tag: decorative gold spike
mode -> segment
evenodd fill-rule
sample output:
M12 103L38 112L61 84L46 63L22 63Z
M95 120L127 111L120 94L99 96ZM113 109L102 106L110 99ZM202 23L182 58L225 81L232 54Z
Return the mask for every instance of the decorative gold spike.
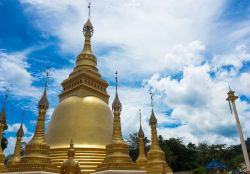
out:
M153 103L153 95L154 94L150 93L151 97L151 104L152 110L149 125L150 123L151 129L151 147L148 153L147 154L147 170L149 174L168 174L173 172L166 162L165 158L165 154L162 150L159 145L157 131L156 126L157 128L157 120L154 114Z
M24 134L23 127L23 122L20 126L20 127L17 132L16 137L16 143L14 153L12 158L8 161L7 166L9 168L11 168L13 165L18 163L19 161L20 163L20 158L21 144L22 138Z
M139 153L138 157L136 161L137 167L144 170L145 168L146 170L147 160L145 153L144 135L144 134L141 123L141 110L139 110L140 120L140 128L138 133L139 145Z
M126 170L137 169L136 164L132 162L132 161L129 155L129 145L125 143L122 136L121 127L120 117L121 111L121 104L119 99L117 89L116 91L116 95L113 103L112 106L114 116L113 133L112 139L112 143L106 146L106 156L102 164L98 166L97 171L112 170ZM116 74L116 90L117 88L117 83L118 85L117 78L117 71Z
M6 125L6 106L8 98L9 88L5 87L5 91L6 89L5 94L5 98L3 103L2 110L0 116L1 121L4 123L4 129L3 131L7 129L7 127L5 127Z

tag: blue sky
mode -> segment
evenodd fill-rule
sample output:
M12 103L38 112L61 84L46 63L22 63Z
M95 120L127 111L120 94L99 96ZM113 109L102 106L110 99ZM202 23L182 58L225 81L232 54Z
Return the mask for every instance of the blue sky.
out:
M225 99L229 83L240 97L237 104L244 131L246 137L250 137L250 130L246 130L250 122L250 49L249 45L250 37L250 2L246 0L206 0L202 1L188 0L181 1L163 0L153 4L150 0L123 0L118 2L114 0L92 1L91 19L95 30L91 45L98 60L98 67L104 79L108 81L110 85L109 92L112 103L114 91L114 71L119 71L119 91L123 107L122 123L124 135L137 131L134 121L138 124L138 110L142 108L143 120L143 128L149 137L150 130L147 123L150 113L150 98L147 90L151 88L155 94L155 108L159 122L159 131L165 138L176 137L182 137L185 142L198 143L204 141L210 143L234 144L239 142L237 135L234 118L230 113ZM10 143L6 153L11 153L15 142L15 133L18 128L23 110L25 110L25 140L28 141L34 131L37 114L37 103L42 94L44 83L44 72L46 67L50 67L51 75L49 82L49 98L50 104L46 124L48 124L54 109L58 102L58 95L61 90L60 84L71 71L75 63L75 58L82 48L84 39L81 31L83 25L87 18L87 1L78 0L71 2L64 0L56 0L52 2L48 0L0 0L0 85L1 89L0 102L1 107L4 97L4 86L9 87L10 91L7 110L9 129L6 133Z

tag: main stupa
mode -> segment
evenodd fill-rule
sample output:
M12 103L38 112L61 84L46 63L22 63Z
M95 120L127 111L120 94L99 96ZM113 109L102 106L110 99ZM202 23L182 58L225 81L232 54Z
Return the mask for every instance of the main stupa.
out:
M70 140L73 139L76 153L74 158L79 162L81 169L87 172L93 172L96 168L103 160L105 156L106 145L111 143L112 139L113 123L113 114L108 104L109 100L109 96L106 90L109 84L104 80L102 78L97 67L97 60L91 49L91 40L94 30L89 18L83 28L85 39L84 47L81 53L76 57L76 65L69 77L62 82L63 91L59 96L60 102L53 113L51 121L49 124L45 137L45 141L50 145L51 151L50 155L52 161L56 166L60 167L63 161L68 158L67 153Z

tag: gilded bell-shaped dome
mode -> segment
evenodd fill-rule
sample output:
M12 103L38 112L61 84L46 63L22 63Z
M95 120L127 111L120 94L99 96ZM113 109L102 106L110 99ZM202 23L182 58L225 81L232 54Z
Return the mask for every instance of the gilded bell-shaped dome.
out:
M68 148L68 142L73 138L75 147L85 148L105 148L107 144L111 142L112 137L112 133L113 117L110 107L102 100L96 97L92 96L85 97L83 98L75 96L71 96L61 101L53 113L51 121L49 125L45 136L46 142L50 144L51 149L56 148Z

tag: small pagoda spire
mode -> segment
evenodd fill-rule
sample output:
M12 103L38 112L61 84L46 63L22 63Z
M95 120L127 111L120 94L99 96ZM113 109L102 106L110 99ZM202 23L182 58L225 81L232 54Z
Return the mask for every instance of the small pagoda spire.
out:
M90 1L88 6L89 12L89 16L88 16L90 20L91 8L91 3Z
M91 72L98 76L100 76L100 75L97 68L97 61L95 56L92 51L91 44L91 38L94 32L94 28L91 22L90 17L90 10L91 6L90 2L88 6L89 11L88 18L86 22L83 27L83 34L85 38L84 45L84 47L81 53L77 56L76 63L76 67L74 68L74 72L78 72L80 70L86 69L91 70Z
M141 123L141 110L139 110L140 122L140 128L138 133L139 145L139 153L138 157L136 161L137 167L141 169L145 169L146 168L147 160L145 153L145 147L144 138L144 134Z
M151 147L147 155L147 170L149 174L161 173L163 174L168 173L172 173L172 171L171 169L166 162L165 158L165 154L162 150L159 145L157 131L157 120L154 113L153 96L152 92L150 92L151 100L151 107L152 109L150 118L149 122L151 129Z
M118 78L117 76L118 74L116 70L115 74L116 90L115 98L112 105L112 109L114 114L114 119L113 132L112 141L116 142L116 141L120 142L121 140L123 143L123 139L121 129L120 114L121 114L122 106L118 96Z
M151 93L150 91L151 101L151 116L149 121L150 121L149 123L151 127L151 139L152 145L151 145L152 147L150 148L155 148L160 149L158 141L157 130L156 131L157 124L157 120L154 113L153 97L152 91Z
M46 113L49 107L49 103L47 97L47 90L49 74L48 69L46 72L45 82L44 91L42 96L38 104L38 108L39 112L37 123L35 131L33 138L33 140L45 141L44 138L45 122Z
M83 52L85 53L92 54L91 45L91 38L93 34L94 30L93 26L90 20L91 4L89 1L88 10L89 8L88 18L87 22L84 25L83 29L83 33L85 37L85 40Z
M117 110L117 111L121 112L122 108L122 105L119 98L118 93L118 79L117 75L118 77L118 73L116 70L115 75L116 89L115 98L113 102L112 107L113 111Z
M121 123L120 119L121 109L122 108L121 103L118 96L118 89L117 91L118 85L118 81L117 74L118 74L116 71L115 75L116 75L115 79L116 83L116 93L114 101L112 105L113 114L114 114L113 124L113 128L112 143L107 145L106 148L106 156L103 162L97 167L96 171L115 170L126 170L137 169L136 164L132 162L132 161L129 155L129 146L128 144L124 142L122 135L121 128Z
M3 104L1 113L0 117L0 121L5 124L4 125L6 124L6 106L8 98L9 89L8 88L4 88L6 89L5 94L5 96ZM8 129L4 127L4 131L6 129Z
M17 163L20 161L20 155L21 147L22 137L24 136L23 123L24 112L23 110L22 118L22 122L16 134L16 143L13 156L12 159L9 160L7 166L8 164L8 168Z
M141 109L139 109L140 125L140 128L138 134L139 139L140 137L144 138L144 134L141 123Z
M47 110L49 107L49 103L47 97L47 90L48 82L49 74L48 69L46 72L45 85L43 94L38 104L38 109L43 109Z

